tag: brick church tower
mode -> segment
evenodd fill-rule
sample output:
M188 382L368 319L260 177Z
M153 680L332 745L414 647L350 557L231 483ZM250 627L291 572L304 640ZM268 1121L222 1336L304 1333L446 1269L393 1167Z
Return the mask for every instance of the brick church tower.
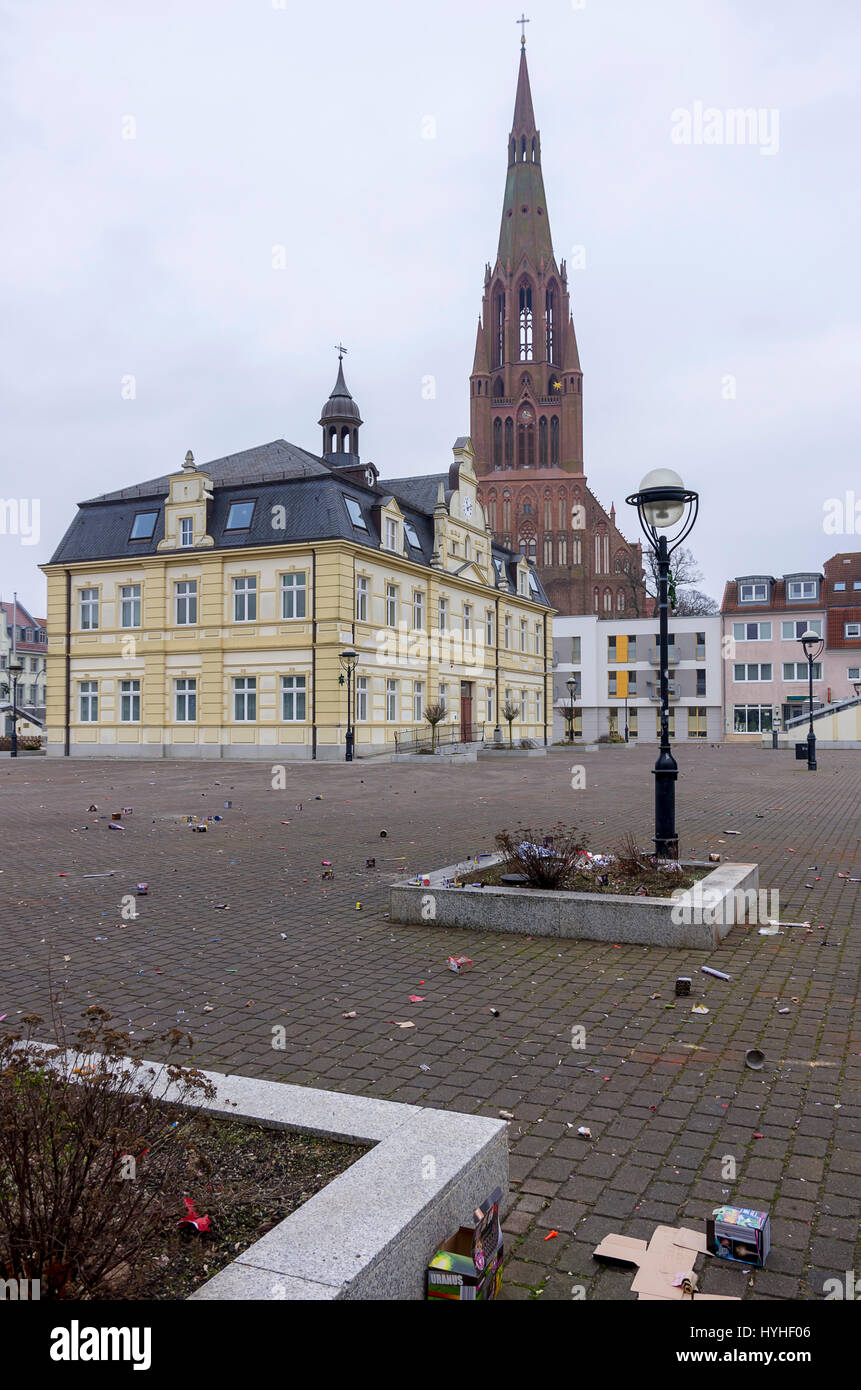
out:
M614 507L608 514L589 490L584 470L582 373L574 327L565 260L556 265L542 174L540 134L536 126L523 38L513 125L508 144L508 171L496 264L486 267L484 295L471 380L471 437L482 499L496 540L535 559L549 599L561 614L646 615L640 545L628 542L616 527Z

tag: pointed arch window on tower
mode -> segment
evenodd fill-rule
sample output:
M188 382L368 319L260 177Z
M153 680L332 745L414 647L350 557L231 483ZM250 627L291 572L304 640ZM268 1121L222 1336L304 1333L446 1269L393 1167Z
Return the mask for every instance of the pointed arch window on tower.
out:
M601 560L601 539L600 534L596 534L594 538L594 572L599 575L602 571Z
M533 361L533 299L531 286L525 284L521 286L519 294L520 356L520 361Z
M539 467L544 468L548 467L548 425L546 416L541 416L539 423Z
M548 362L554 362L555 334L555 292L552 288L546 291L546 357Z
M503 366L505 362L505 294L499 291L495 297L495 308L494 313L496 361L494 365L498 368Z
M560 432L559 417L554 415L551 419L550 440L550 456L551 466L558 466L560 461Z
M559 494L558 503L558 529L567 531L568 527L567 496L563 489Z
M553 561L553 542L552 537L546 536L544 540L544 563L545 567L552 567Z
M599 590L597 586L593 590L593 598L594 612L597 614L599 611Z
M514 465L514 424L513 420L510 416L505 422L505 442L504 446L505 464L505 469L511 469Z
M579 567L582 563L582 543L580 535L574 535L572 542L572 564Z
M604 601L603 605L605 613L612 613L612 593L609 588L605 588L604 593Z
M544 500L544 530L549 532L552 528L552 498L549 489L545 491Z
M497 495L495 491L490 494L488 501L490 530L495 533L498 529L498 514Z
M506 491L503 495L503 528L504 532L509 533L511 529L511 500L510 493Z
M503 424L501 418L495 418L493 425L493 465L495 470L501 470L503 466Z
M559 538L559 564L564 566L567 565L567 538L563 536Z

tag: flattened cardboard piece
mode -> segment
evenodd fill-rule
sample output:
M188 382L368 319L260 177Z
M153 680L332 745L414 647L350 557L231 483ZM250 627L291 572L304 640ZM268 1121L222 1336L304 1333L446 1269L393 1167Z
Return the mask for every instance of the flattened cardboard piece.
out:
M609 1264L636 1266L636 1272L630 1289L641 1299L652 1301L684 1301L689 1298L680 1287L675 1287L673 1281L680 1274L692 1271L697 1255L709 1253L707 1238L703 1233L687 1228L675 1228L658 1226L647 1244L643 1241L614 1234L608 1235L593 1251L594 1258ZM694 1301L739 1301L731 1296L697 1294Z
M498 1187L474 1214L475 1227L463 1226L437 1250L428 1267L427 1294L428 1301L488 1301L497 1298L501 1284L504 1247L499 1215L499 1203L503 1196Z

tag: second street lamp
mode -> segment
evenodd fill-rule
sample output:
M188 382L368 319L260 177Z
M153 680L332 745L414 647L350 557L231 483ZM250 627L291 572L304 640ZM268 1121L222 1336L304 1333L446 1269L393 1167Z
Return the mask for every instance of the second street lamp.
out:
M351 649L342 653L339 659L342 670L345 674L340 677L340 683L344 684L346 676L347 700L347 717L346 750L345 761L350 762L354 761L354 745L355 735L353 721L353 678L359 659L359 654Z
M816 753L816 741L814 729L813 710L813 669L814 663L821 655L824 649L824 640L809 628L802 635L800 640L809 668L809 730L807 740L808 753L807 758L807 764L808 770L817 770Z
M576 680L572 677L566 682L569 693L570 700L569 705L569 737L572 744L574 740L574 703L576 687Z
M671 750L669 732L669 600L670 556L690 534L698 513L698 495L686 489L679 475L669 469L658 469L649 473L642 483L639 491L625 500L637 508L641 527L656 557L658 580L661 738L659 755L653 773L655 777L655 844L657 857L678 859L678 838L675 826L675 783L678 776L678 767ZM674 534L668 539L667 531Z
M17 759L18 753L17 716L17 700L18 680L24 668L22 663L18 659L11 661L9 669L12 680L12 722L10 756Z

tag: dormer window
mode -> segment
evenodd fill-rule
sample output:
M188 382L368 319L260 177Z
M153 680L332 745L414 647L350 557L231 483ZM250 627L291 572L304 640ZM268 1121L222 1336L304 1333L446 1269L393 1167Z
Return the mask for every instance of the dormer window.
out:
M815 600L818 595L818 580L812 579L810 580L791 580L788 584L788 596L790 600L801 601Z
M416 549L421 549L418 536L414 526L408 522L404 522L404 529L407 540L410 546Z
M388 550L395 551L399 550L399 527L398 522L390 518L386 518L386 539L385 543Z
M743 603L762 603L768 601L768 585L764 582L750 582L748 583L742 583L739 587L739 601Z
M182 547L191 547L194 543L194 525L193 518L180 518L179 525L179 545Z

